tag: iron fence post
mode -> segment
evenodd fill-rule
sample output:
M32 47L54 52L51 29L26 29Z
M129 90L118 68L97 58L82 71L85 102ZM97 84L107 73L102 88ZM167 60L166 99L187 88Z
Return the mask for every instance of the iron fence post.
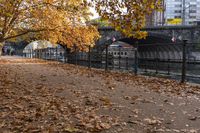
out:
M31 49L32 53L32 58L34 58L34 51L35 50Z
M37 58L37 49L35 49L35 58Z
M78 61L77 54L77 48L75 44L75 65L78 65Z
M34 58L36 58L36 48L34 51Z
M186 79L186 50L187 40L185 40L183 41L182 50L182 74L181 83L184 83Z
M66 63L67 50L65 46L64 49L64 63Z
M34 58L36 58L36 49L32 52L34 52Z
M30 57L31 59L32 52L30 48Z
M170 59L168 59L168 73L166 74L170 75Z
M37 48L37 58L39 58L39 50Z
M51 53L51 48L49 48L49 55L50 57L49 57L51 61L51 56L52 51Z
M107 72L108 68L108 45L106 43L106 54L105 65L105 69Z
M102 51L100 54L100 61L101 65L100 63L101 66L99 67L103 68L103 62L102 64L103 59L102 55L103 56L102 54L104 53Z
M28 52L29 50L28 58L30 58L31 54L31 50L29 48Z
M43 59L43 49L40 49L40 58Z
M37 49L38 57L39 60L39 49Z
M121 46L119 46L119 56L118 54L119 58L119 71L121 68Z
M43 49L45 50L44 53L45 51L44 55L45 53L45 57L44 57L46 61L47 59L47 52L46 54L47 48Z
M39 59L41 59L41 49L39 49Z
M128 57L126 57L126 70L128 70L128 66L129 62L128 61Z
M156 67L156 74L158 74L158 58L156 58L156 65L155 63Z
M91 68L91 46L89 45L88 60L88 68Z
M45 59L45 49L43 47L42 54L42 58Z
M40 50L38 48L38 60L40 57Z
M41 60L42 56L42 51L41 50L43 49L39 49L39 57Z
M147 73L147 59L145 58L143 59L145 70L144 72Z
M159 58L158 51L158 47L157 49L158 45L156 48L156 64L155 62L156 68L156 74L158 74L158 64Z
M134 66L134 72L136 76L138 72L138 42L136 42L135 55L135 66L134 64L135 68Z
M31 54L31 50L29 48L28 52L29 50L28 58L30 58Z
M56 61L58 61L58 47L56 47Z
M35 60L37 57L37 49L35 49L34 52L35 55L34 56Z
M115 66L114 62L115 63L114 61L115 59L113 55L112 56L112 68L114 71L114 64Z
M40 48L39 50L40 56L40 60L42 57L42 52Z

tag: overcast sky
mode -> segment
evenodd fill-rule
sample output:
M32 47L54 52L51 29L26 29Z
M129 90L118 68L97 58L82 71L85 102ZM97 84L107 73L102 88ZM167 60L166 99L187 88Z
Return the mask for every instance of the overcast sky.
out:
M98 18L99 17L98 12L97 14L94 8L90 8L91 11L94 15L90 18L93 19Z

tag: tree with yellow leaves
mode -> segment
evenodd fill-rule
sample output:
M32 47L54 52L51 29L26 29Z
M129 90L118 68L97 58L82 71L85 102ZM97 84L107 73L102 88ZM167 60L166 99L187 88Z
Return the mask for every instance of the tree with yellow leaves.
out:
M111 22L112 26L116 28L116 30L118 30L125 34L126 36L130 37L132 36L138 38L142 38L146 36L148 34L145 32L140 31L145 25L146 20L146 16L150 14L155 10L160 10L162 5L162 0L92 0L94 4L97 11L102 18Z
M53 43L60 43L67 46L69 49L75 46L82 50L86 50L87 47L95 42L99 37L98 31L95 27L86 25L85 23L89 18L90 14L89 10L89 6L87 0L0 0L0 43L11 39L15 39L19 37L23 37L27 39L44 39L52 42ZM145 21L146 15L152 13L153 10L160 8L161 0L92 0L94 3L97 11L102 18L108 20L115 28L123 33L128 36L133 36L139 38L146 36L146 32L141 32L140 29L145 26ZM131 31L135 31L134 33Z
M97 29L95 27L86 25L84 22L88 20L90 15L88 3L84 0L0 0L0 42L2 42L20 37L27 39L44 39L52 42L53 43L60 43L67 46L69 49L75 45L81 49L85 49L89 45L94 44L95 40L97 40L99 36Z

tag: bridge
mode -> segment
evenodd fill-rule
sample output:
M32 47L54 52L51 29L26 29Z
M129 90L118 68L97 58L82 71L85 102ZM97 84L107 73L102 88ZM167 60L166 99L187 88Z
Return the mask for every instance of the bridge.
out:
M200 25L195 25L197 26L165 26L147 27L142 29L142 31L147 31L149 34L149 36L156 37L158 37L158 35L163 35L160 40L157 40L157 42L162 41L163 37L163 36L167 39L166 37L168 37L168 39L172 39L173 37L179 40L188 40L190 42L195 42L199 41L200 37ZM99 27L98 29L102 37L97 44L101 44L109 38L113 38L113 37L117 40L119 40L126 37L124 36L119 32L114 29L115 28L109 27Z
M159 26L155 27L147 27L141 30L143 31L147 31L148 35L146 39L136 40L138 39L132 38L128 38L123 35L122 34L111 27L99 27L98 30L100 33L101 37L96 43L96 47L98 47L105 48L105 44L109 45L113 43L112 38L113 40L114 37L115 41L119 41L124 42L133 46L135 46L136 42L138 42L138 46L139 56L142 58L155 58L158 56L164 59L168 58L173 59L182 59L181 55L182 47L181 45L175 45L180 42L182 41L180 40L186 39L191 43L196 43L199 41L200 44L200 26ZM29 44L25 41L24 41L19 44L21 45L17 45L17 49L21 49L22 50ZM191 50L192 52L191 48L189 49L188 50L188 56L192 56L190 52ZM176 43L172 42L172 38L176 38Z
M162 58L167 58L178 59L182 58L181 55L182 47L179 43L183 41L181 40L187 40L191 44L195 44L200 42L200 25L195 25L197 26L165 26L147 27L142 29L142 31L147 31L148 35L146 39L136 40L138 39L132 38L128 38L123 35L122 34L111 27L99 27L99 31L101 36L101 38L97 43L97 47L105 47L106 44L109 45L113 43L112 39L114 38L116 42L117 41L121 41L129 44L135 46L136 42L140 43L138 48L140 56L144 58L149 57L154 58L159 55ZM188 56L192 56L190 51L192 51L191 46L188 50ZM166 44L164 45L157 45L159 44ZM171 41L174 39L176 41ZM178 44L180 45L175 45Z

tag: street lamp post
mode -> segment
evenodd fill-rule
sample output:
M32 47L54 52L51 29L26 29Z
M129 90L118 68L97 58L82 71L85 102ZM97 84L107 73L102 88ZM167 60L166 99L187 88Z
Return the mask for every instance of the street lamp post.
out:
M182 20L182 25L185 25L185 19L186 9L185 4L185 0L181 1L183 2L182 5L183 3L183 7Z
M182 25L186 25L186 16L190 16L190 7L191 7L190 3L187 4L187 8L186 5L186 0L182 0L182 7L183 5L182 10ZM189 9L189 14L188 12L189 15L186 14L186 9Z

